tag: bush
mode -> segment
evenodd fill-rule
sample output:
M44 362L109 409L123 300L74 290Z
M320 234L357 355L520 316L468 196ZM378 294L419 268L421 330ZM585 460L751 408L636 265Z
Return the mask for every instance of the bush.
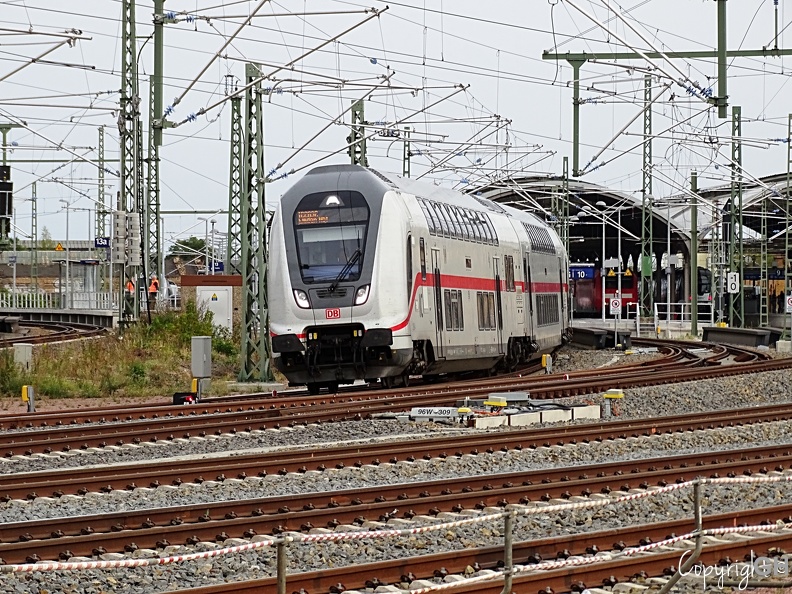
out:
M67 398L79 395L73 382L65 378L52 376L40 377L35 388L39 394L55 398Z
M130 364L128 371L128 375L133 383L137 385L143 385L146 381L147 377L147 373L145 365L141 362L135 361Z
M10 396L20 396L22 386L29 383L29 375L23 372L15 362L12 349L0 350L0 394Z

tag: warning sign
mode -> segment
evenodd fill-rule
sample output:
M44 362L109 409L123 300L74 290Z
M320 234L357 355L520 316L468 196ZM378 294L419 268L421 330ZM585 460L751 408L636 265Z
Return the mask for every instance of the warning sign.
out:
M610 302L610 315L617 315L620 311L622 306L621 299L617 298L613 298Z
M786 304L785 313L792 313L792 295L788 295L786 299Z
M215 293L213 293L211 297L211 301L216 302L218 299L217 294Z
M64 251L64 248L61 243L58 243L56 247L55 248L56 251Z
M608 273L607 276L611 277L616 275L615 271L611 269Z

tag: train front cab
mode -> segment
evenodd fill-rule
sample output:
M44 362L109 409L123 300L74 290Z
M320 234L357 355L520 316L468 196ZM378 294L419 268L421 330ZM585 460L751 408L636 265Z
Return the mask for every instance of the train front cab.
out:
M307 385L313 393L324 387L334 391L339 384L352 383L358 379L388 377L407 366L412 357L412 348L396 348L392 327L369 322L382 319L381 308L388 307L390 297L382 289L378 260L391 247L380 245L384 235L390 235L380 223L383 213L384 196L388 188L363 168L353 168L331 176L335 187L354 187L361 191L327 189L328 175L308 175L285 194L281 202L280 216L273 223L272 234L281 234L283 254L276 254L278 241L273 241L271 274L277 274L275 259L283 267L277 284L287 286L280 293L280 303L273 302L271 309L285 312L287 319L282 321L272 315L272 343L276 367L295 385ZM337 178L346 178L345 184Z

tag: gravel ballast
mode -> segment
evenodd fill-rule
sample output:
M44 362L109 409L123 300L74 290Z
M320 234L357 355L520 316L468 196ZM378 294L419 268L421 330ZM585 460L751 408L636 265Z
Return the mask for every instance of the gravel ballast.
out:
M644 438L489 455L326 471L320 474L255 477L225 483L185 484L177 488L143 489L53 500L13 501L0 505L0 522L188 505L228 499L241 499L440 479L446 476L464 476L606 462L788 442L792 422L784 421L759 425ZM400 423L382 420L263 432L135 448L107 448L102 451L47 458L20 458L0 462L3 473L147 461L177 456L216 455L226 452L241 453L287 446L313 446L353 440L386 439L393 435L405 439L428 433L448 433L449 427ZM273 551L266 550L166 566L118 570L0 575L0 588L6 592L67 592L75 594L109 592L136 594L207 585L215 581L255 579L268 576L275 565ZM787 370L688 383L626 390L618 412L621 419L729 408L749 407L792 400L792 375ZM426 535L375 541L295 545L290 550L290 571L303 571L476 546L502 544L501 525L471 526ZM581 530L600 530L655 520L692 517L692 492L681 491L596 511L534 516L518 520L517 540L575 533ZM792 484L770 484L750 487L712 487L704 502L709 513L777 505L790 499ZM579 364L589 367L627 363L630 357L591 351L570 351L569 360L559 359L557 371L567 371ZM179 546L157 552L161 555L193 552L223 544L202 543L196 547ZM569 400L601 402L597 395Z

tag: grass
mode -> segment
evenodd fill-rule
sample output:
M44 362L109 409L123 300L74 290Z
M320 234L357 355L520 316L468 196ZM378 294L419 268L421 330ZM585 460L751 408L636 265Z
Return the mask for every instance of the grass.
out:
M156 316L150 324L141 323L125 330L123 334L115 334L96 339L41 346L34 349L34 360L31 372L21 371L14 363L12 350L0 351L0 397L19 398L22 385L34 385L37 397L56 398L128 398L161 396L169 399L173 392L189 390L191 378L191 336L212 336L213 384L216 393L225 389L225 380L235 380L239 367L239 338L213 326L211 312L201 310L192 303L188 303L184 312L167 312Z

